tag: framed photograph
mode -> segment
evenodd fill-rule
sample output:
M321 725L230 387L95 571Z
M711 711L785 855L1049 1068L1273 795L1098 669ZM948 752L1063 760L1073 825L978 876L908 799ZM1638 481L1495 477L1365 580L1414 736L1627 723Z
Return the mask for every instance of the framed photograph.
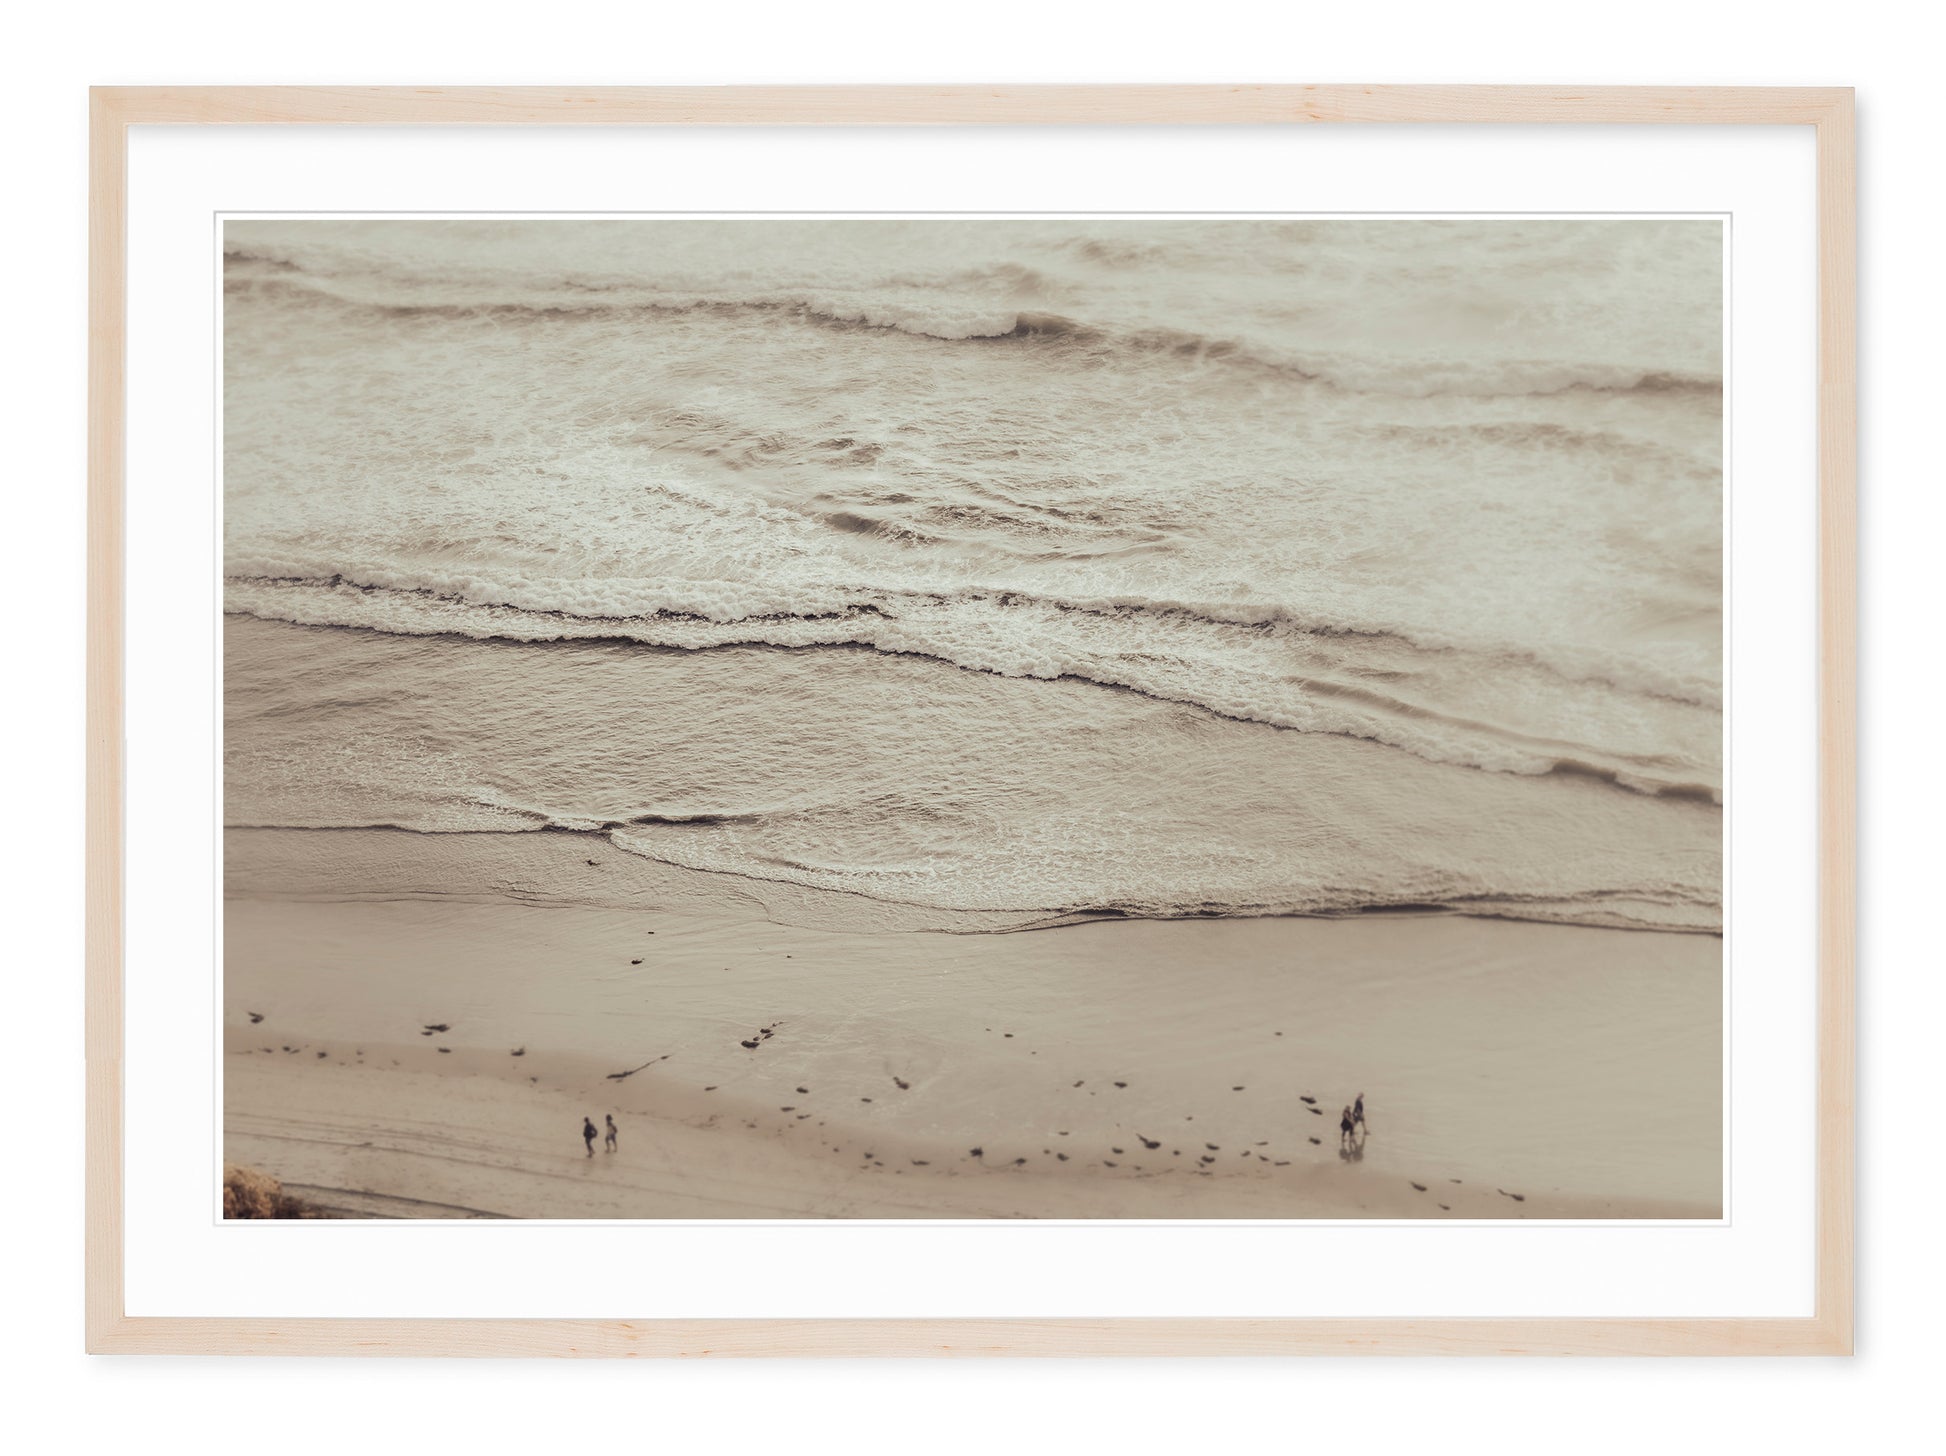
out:
M94 93L89 646L88 1334L97 1352L458 1355L1847 1354L1851 1345L1855 371L1852 93L1842 89L1151 87L665 89L108 88Z

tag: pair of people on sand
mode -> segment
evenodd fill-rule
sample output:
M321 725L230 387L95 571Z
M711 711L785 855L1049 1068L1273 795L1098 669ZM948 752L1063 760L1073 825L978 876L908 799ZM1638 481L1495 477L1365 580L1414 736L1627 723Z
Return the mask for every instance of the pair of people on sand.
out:
M605 1114L606 1132L604 1140L606 1151L613 1152L617 1150L618 1128L611 1114ZM588 1157L592 1159L594 1143L598 1130L590 1119L584 1116L583 1134Z
M1362 1134L1366 1129L1365 1113L1363 1095L1361 1091L1357 1096L1354 1104L1346 1106L1341 1113L1341 1144L1349 1144L1353 1139L1355 1133Z

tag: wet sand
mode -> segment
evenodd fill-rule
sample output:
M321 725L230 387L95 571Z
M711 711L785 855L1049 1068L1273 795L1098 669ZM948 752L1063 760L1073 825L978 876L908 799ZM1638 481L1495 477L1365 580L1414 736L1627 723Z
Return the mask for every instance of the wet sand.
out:
M1613 1218L1717 1218L1720 1205L1721 942L1714 938L1446 916L1103 922L1000 935L813 931L761 917L495 901L237 898L226 906L225 1158L265 1170L310 1200L357 1216L576 1218ZM1370 1130L1357 1161L1341 1157L1337 1111L1364 1092ZM585 1156L581 1117L620 1124L619 1150Z

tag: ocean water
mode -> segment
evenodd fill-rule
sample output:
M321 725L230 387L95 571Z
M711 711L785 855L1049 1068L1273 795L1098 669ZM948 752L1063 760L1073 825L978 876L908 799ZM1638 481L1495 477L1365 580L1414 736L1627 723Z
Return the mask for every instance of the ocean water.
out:
M1408 907L1707 932L1721 928L1721 232L1705 221L230 222L225 257L226 820L236 826L500 835L559 830L686 872L814 890L833 924L865 902L903 906L945 930L1043 923L1081 915L1337 914Z

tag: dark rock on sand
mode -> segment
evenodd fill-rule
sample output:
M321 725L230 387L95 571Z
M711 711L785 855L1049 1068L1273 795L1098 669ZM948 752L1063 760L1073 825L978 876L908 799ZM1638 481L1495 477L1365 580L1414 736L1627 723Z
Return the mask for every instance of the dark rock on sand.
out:
M263 1014L254 1012L247 1012L249 1019L252 1024L260 1024L264 1019Z

